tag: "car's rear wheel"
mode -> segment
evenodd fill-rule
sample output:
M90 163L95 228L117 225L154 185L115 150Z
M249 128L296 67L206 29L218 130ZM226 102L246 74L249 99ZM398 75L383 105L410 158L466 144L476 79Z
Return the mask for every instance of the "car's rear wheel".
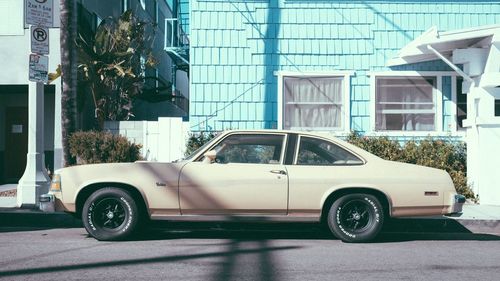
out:
M91 194L84 204L82 212L82 220L87 231L90 235L99 240L122 240L131 236L136 229L139 221L139 216L137 204L131 195L127 191L117 188L109 187L100 189Z
M328 214L328 225L332 233L338 238L345 242L366 242L372 240L377 236L381 229L384 221L383 208L378 199L372 194L349 194L341 197L334 201Z

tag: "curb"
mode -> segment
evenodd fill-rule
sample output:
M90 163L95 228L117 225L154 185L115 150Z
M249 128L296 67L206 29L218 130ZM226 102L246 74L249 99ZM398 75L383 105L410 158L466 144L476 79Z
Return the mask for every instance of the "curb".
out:
M13 208L17 207L17 197L0 197L0 207L1 205L0 209L2 209L2 207L9 208Z
M0 227L39 227L62 228L70 228L81 227L83 226L81 220L77 219L71 215L63 212L45 213L41 211L34 209L5 208L4 208L0 208Z
M454 219L464 227L473 233L490 234L500 234L500 220L489 220L469 219Z
M419 218L399 218L390 220L384 225L383 232L414 233L462 233L483 234L500 235L500 220L463 219L444 217L421 217Z

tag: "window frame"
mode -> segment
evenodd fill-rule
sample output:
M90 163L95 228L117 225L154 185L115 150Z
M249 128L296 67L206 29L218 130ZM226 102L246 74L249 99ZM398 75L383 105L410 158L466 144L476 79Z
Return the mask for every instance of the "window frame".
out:
M292 130L304 131L327 132L332 132L337 135L344 135L350 132L351 125L350 106L351 102L350 98L351 90L351 78L354 74L354 71L309 71L305 72L285 71L278 71L274 73L278 78L278 85L277 104L278 108L277 117L277 129L283 129L284 122L285 118L284 113L284 108L285 104L284 97L284 78L291 76L296 77L333 77L342 79L342 87L343 91L342 95L343 99L342 109L343 111L341 123L339 128L314 127L306 128L292 128Z
M213 149L229 137L236 135L270 135L279 136L283 137L281 150L280 155L280 162L273 165L284 165L286 148L288 144L288 139L289 135L287 133L267 132L235 132L233 133L229 133L219 140L215 142L202 152L199 156L195 158L192 162L200 162L203 158L205 153ZM257 165L268 165L270 164L256 163L227 163L223 165L232 164L241 164L250 165L248 164Z
M461 130L457 130L457 113L457 96L456 77L461 75L453 71L372 71L367 74L370 78L370 125L369 134L375 136L441 136L444 134L450 135L463 136L464 132ZM415 131L393 130L387 130L383 131L374 129L376 128L376 78L380 77L434 77L436 80L436 87L434 90L436 111L435 112L435 129L432 131ZM443 77L447 76L451 77L451 93L452 105L450 110L452 111L451 117L453 121L450 130L446 130L443 126L443 114L444 110L443 106Z
M334 141L330 139L316 136L299 134L297 139L296 144L294 156L292 165L297 166L325 167L348 166L361 166L366 164L367 163L366 159L357 153ZM328 165L307 165L299 164L297 163L301 144L302 137L306 138L310 138L327 142L331 143L350 153L361 160L362 163L356 164L350 164L344 163L346 164Z

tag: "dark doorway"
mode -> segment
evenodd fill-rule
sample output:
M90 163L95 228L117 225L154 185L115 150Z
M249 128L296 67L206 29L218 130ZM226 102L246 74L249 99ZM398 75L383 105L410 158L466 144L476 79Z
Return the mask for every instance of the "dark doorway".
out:
M5 134L5 142L4 165L4 178L7 183L17 183L23 174L26 166L28 143L28 107L6 107Z

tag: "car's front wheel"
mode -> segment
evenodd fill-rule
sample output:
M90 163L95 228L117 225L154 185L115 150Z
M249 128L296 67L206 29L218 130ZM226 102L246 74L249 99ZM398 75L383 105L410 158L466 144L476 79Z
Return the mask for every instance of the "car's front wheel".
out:
M122 240L130 237L137 227L139 219L138 207L132 196L126 191L118 188L109 187L100 189L91 194L84 204L82 212L82 220L87 231L90 235L99 240Z
M341 197L334 201L328 214L328 226L334 235L343 241L348 242L366 242L374 239L380 231L384 222L383 208L379 200L374 196L370 194L363 194L349 194Z

